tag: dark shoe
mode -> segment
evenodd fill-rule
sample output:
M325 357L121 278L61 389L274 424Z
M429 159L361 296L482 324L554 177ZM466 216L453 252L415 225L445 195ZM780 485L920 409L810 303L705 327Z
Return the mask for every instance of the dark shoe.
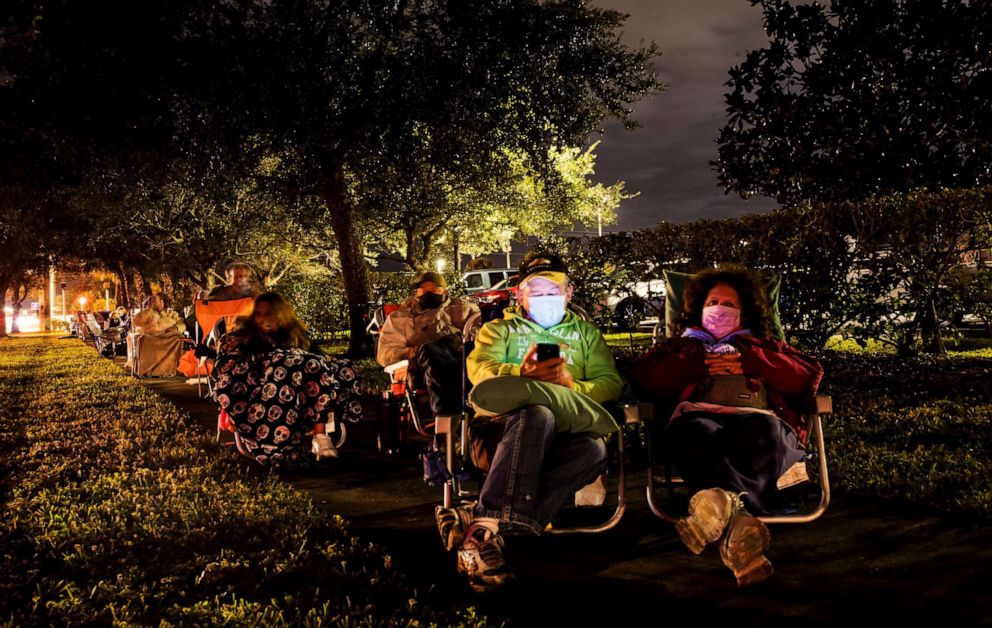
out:
M451 508L446 508L438 505L435 510L435 516L442 543L446 551L451 551L461 546L464 540L465 532L473 520L473 506L467 505Z
M732 516L743 508L740 496L723 489L713 488L697 492L691 499L689 505L689 515L676 521L676 528L682 541L690 551L698 555L704 550L707 544L715 542L721 538Z
M478 525L473 525L467 530L465 539L458 551L457 563L459 572L468 577L469 585L476 593L488 592L515 581L515 577L509 570L502 556L503 539L500 535Z
M748 586L767 580L774 572L772 565L764 555L770 544L770 532L765 524L747 512L738 512L732 518L720 548L721 557L725 565L732 570L740 587Z

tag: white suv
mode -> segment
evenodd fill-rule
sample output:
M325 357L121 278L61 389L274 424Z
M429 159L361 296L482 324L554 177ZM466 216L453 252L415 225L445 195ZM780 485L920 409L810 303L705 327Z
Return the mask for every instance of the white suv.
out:
M517 269L499 269L491 268L470 271L466 272L461 278L461 282L465 290L466 294L489 290L501 282L505 281L510 276L516 274Z

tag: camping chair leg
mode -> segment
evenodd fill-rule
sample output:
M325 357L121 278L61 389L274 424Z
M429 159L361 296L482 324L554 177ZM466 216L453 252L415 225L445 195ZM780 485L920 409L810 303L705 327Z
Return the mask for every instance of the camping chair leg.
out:
M409 429L411 422L416 432L423 434L422 428L416 408L415 401L415 397L411 392L411 383L408 381L404 388L404 392L409 420L403 425L404 437L402 440L406 444L409 440Z
M463 459L469 455L469 445L468 441L469 437L469 423L467 415L463 413L464 420L462 421L459 432L459 451ZM457 496L462 497L470 495L470 492L462 489L460 484L456 480L455 484Z
M625 475L623 430L621 429L616 435L618 447L618 469L617 506L609 519L601 524L593 526L562 528L552 528L546 531L552 534L589 534L603 532L614 528L622 518L626 508L625 497Z
M456 475L456 455L455 446L456 440L455 435L458 429L468 423L464 415L438 416L435 425L435 434L433 438L443 435L445 444L445 465L451 477L443 486L443 506L448 509L454 506L455 495L459 493Z
M657 499L656 490L655 466L654 453L655 451L652 440L652 431L653 424L647 424L645 431L645 436L648 455L647 479L646 496L650 511L658 518L673 524L677 519L668 514L663 511ZM670 467L668 474L669 486L671 486Z
M817 414L812 417L811 435L815 440L817 451L819 474L819 483L821 496L820 501L816 509L806 515L772 516L758 518L765 523L807 523L818 519L826 510L830 501L830 488L821 415Z

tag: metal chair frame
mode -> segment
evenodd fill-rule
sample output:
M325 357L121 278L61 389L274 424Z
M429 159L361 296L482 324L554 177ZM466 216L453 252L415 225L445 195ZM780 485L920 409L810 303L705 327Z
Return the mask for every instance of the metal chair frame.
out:
M458 476L468 465L470 411L464 407L462 413L435 417L434 438L439 439L443 442L446 467L450 477L443 485L443 505L447 508L453 507L458 499L462 501L475 494L464 489ZM626 509L626 478L624 457L623 426L641 422L641 403L619 403L620 416L614 416L621 429L609 440L615 440L618 448L617 503L611 515L603 522L597 525L560 528L550 528L547 532L555 534L587 534L603 532L613 528L620 522ZM463 331L463 364L468 355L464 348L470 341L474 342L475 335L481 326L481 312L469 317ZM589 321L589 315L578 307L571 307L580 316ZM467 389L463 393L463 399L467 398Z
M832 413L832 400L830 396L818 395L816 399L816 413L809 417L808 422L810 429L807 439L807 449L813 444L817 457L818 485L820 489L820 500L812 511L787 515L770 515L757 517L764 522L769 523L798 524L811 522L823 515L829 504L831 496L822 418ZM676 488L684 485L683 479L671 475L671 465L666 465L665 478L656 478L654 450L651 434L651 429L646 430L648 454L647 489L647 500L651 512L660 519L673 523L679 518L665 512L661 506L661 502L656 492L656 487L660 482L666 485L671 496L674 496ZM800 461L795 465L806 465L807 461ZM651 415L649 410L647 416Z
M435 428L436 437L444 440L445 465L451 477L443 484L443 507L452 508L457 501L465 502L476 494L464 489L458 475L463 472L468 460L470 414L467 412L453 415L440 415L436 417ZM621 426L619 431L609 439L616 442L618 451L617 478L617 500L614 510L607 519L598 525L557 528L549 528L547 532L553 534L590 534L602 532L612 529L620 522L626 510L626 474L625 470L623 426L640 423L639 403L620 404L622 416L618 422Z

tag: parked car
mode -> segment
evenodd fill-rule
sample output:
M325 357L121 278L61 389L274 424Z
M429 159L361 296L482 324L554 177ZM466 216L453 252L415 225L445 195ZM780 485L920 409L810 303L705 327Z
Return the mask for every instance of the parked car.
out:
M516 269L499 268L485 269L470 271L463 274L461 281L466 294L472 294L493 289L497 285L516 273Z
M516 301L518 291L519 277L515 274L494 285L491 289L472 293L468 298L480 304L489 304L504 301Z
M613 318L621 328L628 328L632 326L642 328L652 328L664 317L665 297L665 283L663 279L653 279L645 281L639 281L625 287L616 289L604 297L601 304L614 314Z

